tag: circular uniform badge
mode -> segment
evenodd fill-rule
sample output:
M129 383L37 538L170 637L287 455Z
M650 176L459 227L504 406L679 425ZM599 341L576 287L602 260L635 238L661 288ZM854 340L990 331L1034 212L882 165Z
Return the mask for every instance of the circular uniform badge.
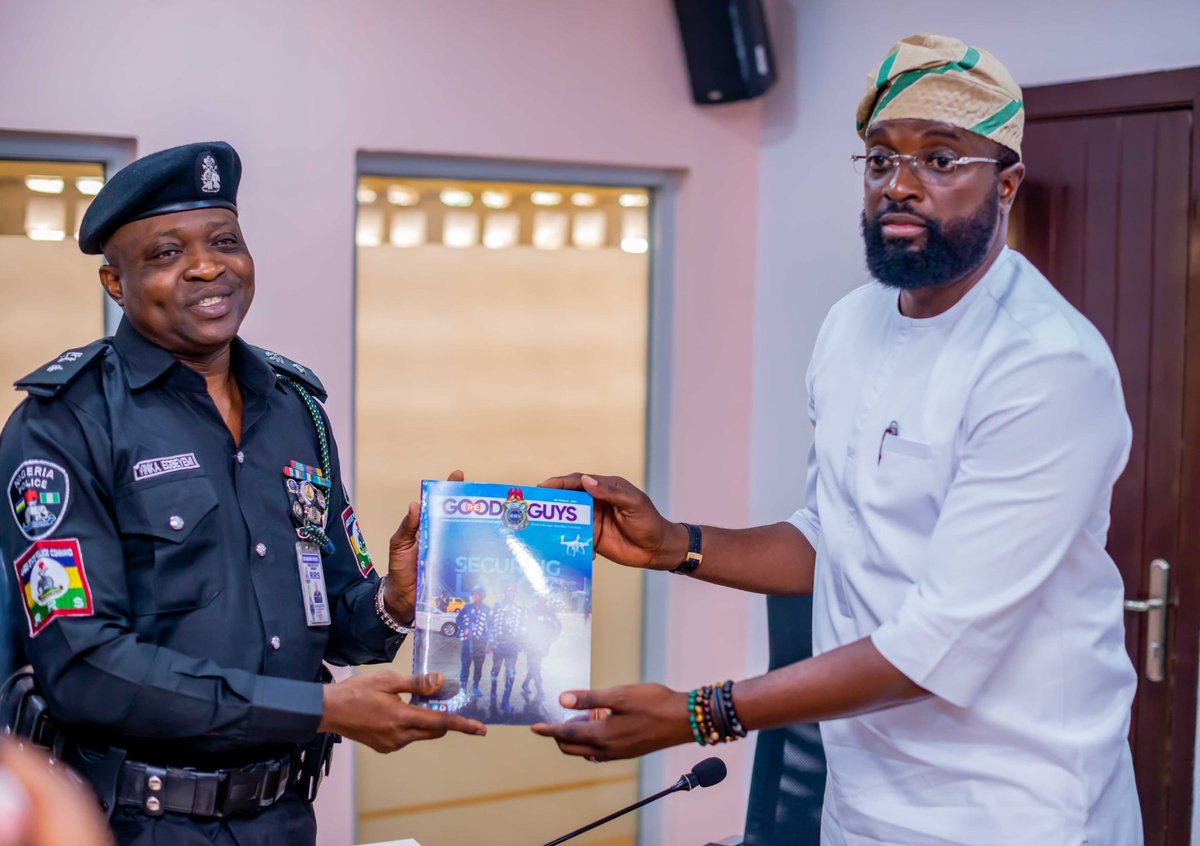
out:
M69 501L69 476L61 466L45 460L27 460L18 466L10 481L9 491L12 514L22 534L29 540L37 540L47 537L55 530L65 514Z
M504 524L509 528L516 530L524 529L528 522L527 505L522 502L520 503L505 503L503 509Z
M48 608L54 607L58 599L66 594L71 586L66 569L53 558L48 555L44 555L38 558L33 570L36 574L33 588L33 598L36 603Z

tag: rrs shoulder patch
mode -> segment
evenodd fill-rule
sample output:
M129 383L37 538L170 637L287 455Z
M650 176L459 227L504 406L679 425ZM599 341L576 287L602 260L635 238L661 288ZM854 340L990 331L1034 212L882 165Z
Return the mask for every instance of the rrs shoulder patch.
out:
M30 636L35 638L57 617L90 616L94 613L92 596L87 582L81 548L77 538L37 540L14 562L17 585L21 593Z
M373 563L365 542L365 538L360 528L352 506L348 505L342 513L342 520L349 544L355 556L360 571L364 578L368 577L373 568Z
M247 346L261 356L276 372L299 382L312 392L317 398L323 402L327 399L327 392L322 383L312 370L301 364L272 351L252 345Z
M32 395L48 398L56 396L92 366L102 360L111 343L111 338L103 338L84 347L68 350L62 353L58 357L18 380L14 384L17 389L26 391Z

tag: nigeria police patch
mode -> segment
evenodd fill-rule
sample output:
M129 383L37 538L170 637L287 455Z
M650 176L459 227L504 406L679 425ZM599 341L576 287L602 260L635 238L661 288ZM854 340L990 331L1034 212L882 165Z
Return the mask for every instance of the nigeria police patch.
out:
M368 577L373 568L373 563L369 554L364 537L352 507L348 505L342 514L342 520L350 546L355 555L358 566L363 576Z
M77 539L36 540L13 564L22 598L30 636L35 637L57 617L93 615L92 598L86 577L80 545Z
M11 509L19 529L27 539L36 540L46 537L53 532L62 519L69 503L69 476L61 466L45 460L36 459L23 462L17 469L10 480L9 491Z

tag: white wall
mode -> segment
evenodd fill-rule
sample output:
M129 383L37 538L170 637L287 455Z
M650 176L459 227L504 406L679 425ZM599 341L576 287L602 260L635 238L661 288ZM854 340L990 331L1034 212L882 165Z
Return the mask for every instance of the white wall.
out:
M870 70L880 63L892 42L912 33L931 31L956 36L995 54L1024 86L1200 65L1200 3L1195 0L1055 0L1015 0L1007 3L973 0L927 6L869 1L857 4L825 0L777 0L767 8L783 74L778 86L764 98L763 148L760 159L759 268L756 289L754 381L751 442L751 515L755 521L778 520L790 514L803 500L803 468L810 437L803 378L817 330L831 303L866 279L859 228L861 185L847 158L862 147L854 129L854 111Z
M803 377L819 325L832 302L866 280L860 235L861 183L849 166L848 156L862 147L854 129L854 111L870 70L882 60L892 42L909 34L932 31L959 37L998 56L1022 86L1028 86L1200 65L1200 3L1195 0L1054 0L1015 0L1005 3L965 0L952 4L845 3L834 0L777 0L767 8L783 74L779 86L764 99L763 149L760 156L759 241L751 434L751 517L756 523L783 519L803 501L804 465L810 438ZM1193 842L1200 843L1200 817L1194 816Z

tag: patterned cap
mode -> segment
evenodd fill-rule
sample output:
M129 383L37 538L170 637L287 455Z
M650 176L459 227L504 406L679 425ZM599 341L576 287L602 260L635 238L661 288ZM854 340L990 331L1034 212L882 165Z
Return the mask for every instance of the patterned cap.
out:
M89 206L80 224L79 245L84 254L100 254L106 241L121 226L137 220L176 212L207 208L225 208L237 213L236 199L241 173L241 163L237 153L228 143L218 141L190 144L156 152L135 161L119 171L107 182Z
M968 45L958 39L932 34L922 34L904 38L893 45L884 61L868 78L868 88L857 109L857 132L865 139L868 128L879 121L912 118L944 122L986 137L1020 154L1024 123L1023 95L1020 88L1003 65L987 51Z

